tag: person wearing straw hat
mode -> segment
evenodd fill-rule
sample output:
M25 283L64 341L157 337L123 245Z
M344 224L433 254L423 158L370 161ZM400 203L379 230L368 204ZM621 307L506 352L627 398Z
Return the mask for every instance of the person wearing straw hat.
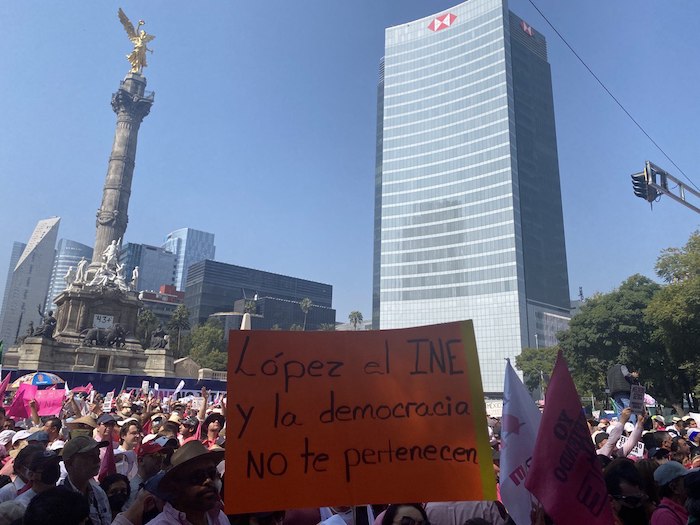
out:
M221 509L220 491L221 481L216 467L224 458L224 450L208 450L200 441L190 441L178 449L173 455L171 461L172 466L161 479L157 489L166 502L161 513L148 523L152 525L163 525L175 523L199 525L229 525L229 520ZM113 525L128 525L133 523L124 512L114 519Z

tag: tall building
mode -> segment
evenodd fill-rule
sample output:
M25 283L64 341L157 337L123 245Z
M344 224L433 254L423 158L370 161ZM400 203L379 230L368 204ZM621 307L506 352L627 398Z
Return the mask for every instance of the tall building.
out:
M49 284L49 290L44 304L48 305L49 308L54 308L53 299L67 287L64 279L70 267L76 269L78 264L83 257L88 261L92 260L93 248L78 242L66 239L60 239L58 243Z
M158 291L162 285L171 286L175 284L177 261L177 255L163 248L144 244L126 243L119 255L119 263L124 265L124 276L130 281L134 267L139 266L139 276L137 286L137 290Z
M385 56L381 62L378 98L373 316L374 328L397 328L468 319L474 320L484 391L497 394L502 391L505 360L545 339L536 322L545 313L568 316L569 294L550 69L545 38L526 22L509 11L506 0L470 0L447 10L409 23L385 29Z
M162 247L166 250L176 254L177 258L175 285L179 291L185 291L187 280L187 275L189 267L195 263L208 259L213 260L215 256L214 234L201 231L190 228L182 228L169 233Z
M6 308L9 304L9 297L11 296L12 286L12 280L14 272L14 269L18 262L27 245L23 243L15 241L12 248L3 295L3 300L0 306L0 329L2 326ZM14 341L6 340L5 346Z
M54 260L56 242L60 218L55 217L39 221L23 251L12 270L12 275L5 292L5 298L0 316L0 339L9 344L13 344L19 336L25 335L27 328L31 321L37 328L41 320L37 307L44 309L44 305L46 298Z
M209 316L218 312L229 312L233 310L235 302L241 299L247 300L270 298L298 302L305 298L309 298L315 306L332 308L332 289L331 285L210 260L205 260L191 265L185 292L185 304L190 313L191 325L204 324ZM322 323L335 321L335 313L333 310L333 321L323 319ZM299 308L298 303L295 308Z

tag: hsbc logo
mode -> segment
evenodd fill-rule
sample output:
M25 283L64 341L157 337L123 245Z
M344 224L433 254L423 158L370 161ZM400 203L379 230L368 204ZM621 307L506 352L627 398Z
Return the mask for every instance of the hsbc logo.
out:
M523 31L531 37L534 36L533 28L524 21L521 21L520 25Z
M431 21L428 27L431 31L436 32L447 28L451 26L457 17L456 15L449 13L437 17Z

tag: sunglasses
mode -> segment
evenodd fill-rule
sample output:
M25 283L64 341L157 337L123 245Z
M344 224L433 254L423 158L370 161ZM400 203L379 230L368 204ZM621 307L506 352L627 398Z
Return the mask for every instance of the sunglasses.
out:
M187 481L189 485L203 485L206 481L211 480L213 481L219 479L219 474L216 468L212 466L212 468L198 470L193 472L188 476Z
M628 507L634 508L638 507L644 503L648 500L648 496L646 494L632 495L618 495L611 495L615 500L620 501L624 505Z

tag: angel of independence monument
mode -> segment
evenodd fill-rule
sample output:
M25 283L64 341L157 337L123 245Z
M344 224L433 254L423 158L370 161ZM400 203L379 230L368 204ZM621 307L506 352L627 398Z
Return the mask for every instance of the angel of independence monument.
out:
M4 365L21 369L87 371L107 372L118 374L145 374L155 376L173 376L173 358L165 343L144 351L135 336L136 332L138 312L142 305L138 297L138 269L130 276L123 275L123 265L118 263L119 253L128 222L128 207L135 164L138 133L142 121L149 113L154 101L154 93L146 91L146 79L142 72L146 64L147 43L156 38L140 28L145 22L139 21L136 29L120 8L118 16L135 48L127 57L131 65L131 69L112 98L111 105L117 116L117 124L104 187L101 205L97 212L96 234L92 261L81 260L74 273L66 276L66 288L54 301L58 308L55 318L47 311L41 326L25 338L20 347L7 351Z

